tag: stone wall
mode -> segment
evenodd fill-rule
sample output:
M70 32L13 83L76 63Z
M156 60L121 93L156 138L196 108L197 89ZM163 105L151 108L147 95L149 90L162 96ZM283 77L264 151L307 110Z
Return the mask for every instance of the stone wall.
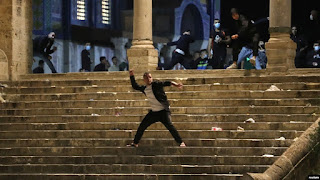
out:
M31 34L32 30L32 0L0 0L0 47L4 52L7 58L7 64L4 60L1 63L5 69L8 65L8 71L1 71L0 74L1 79L6 80L10 79L14 80L18 79L20 75L30 73L30 66L32 61L31 57L32 51L30 44L32 44Z

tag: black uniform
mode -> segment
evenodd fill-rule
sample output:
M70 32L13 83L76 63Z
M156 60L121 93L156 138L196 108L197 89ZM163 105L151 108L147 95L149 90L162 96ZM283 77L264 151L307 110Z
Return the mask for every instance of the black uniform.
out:
M84 49L83 51L82 49L81 55L82 69L85 69L87 71L91 71L91 66L90 68L91 62L90 58L89 55L90 57L90 52L88 50Z
M178 41L170 42L166 44L169 46L177 45L176 46L176 50L173 51L172 56L171 62L163 68L166 70L172 69L175 65L179 63L183 65L186 69L190 69L189 65L190 63L184 58L187 56L189 56L189 44L194 42L194 39L189 35L185 34L181 36Z
M49 55L53 53L54 52L51 48L54 42L54 40L50 40L48 36L37 36L33 41L33 56L35 56L39 57L45 61L43 62L46 62L50 69L51 69L52 73L57 73L57 72L53 64L49 59Z
M97 65L96 65L94 69L94 71L108 71L108 68L107 70L105 64L101 63Z
M214 29L211 33L210 38L212 39L212 43L211 45L213 52L213 57L212 61L209 62L209 65L213 67L213 69L222 69L224 68L224 64L227 52L227 44L223 42L218 42L218 41L221 37L222 41L226 41L226 37L225 32L220 30L219 32L216 32Z
M44 69L42 67L38 67L34 69L33 68L33 73L36 74L40 73L38 74L43 73L44 73Z
M307 53L306 60L306 67L309 68L320 68L320 51L317 51L317 52L313 50L311 50Z

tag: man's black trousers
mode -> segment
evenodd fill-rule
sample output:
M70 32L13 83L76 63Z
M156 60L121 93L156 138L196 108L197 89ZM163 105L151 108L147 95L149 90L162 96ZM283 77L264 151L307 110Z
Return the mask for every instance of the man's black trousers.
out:
M161 111L155 112L151 111L146 115L142 121L139 126L136 134L134 139L134 143L137 144L138 144L144 132L148 127L154 123L159 122L159 121L169 130L171 134L174 138L177 143L181 144L182 142L182 140L179 134L173 125L171 121L171 115L170 111L163 110Z

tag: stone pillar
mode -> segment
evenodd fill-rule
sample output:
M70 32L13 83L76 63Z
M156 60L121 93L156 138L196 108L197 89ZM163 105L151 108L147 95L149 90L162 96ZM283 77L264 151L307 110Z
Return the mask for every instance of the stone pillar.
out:
M134 0L134 4L133 37L132 46L127 52L129 63L129 68L141 73L147 71L156 70L158 59L158 53L155 49L153 45L152 36L152 0Z
M27 74L31 72L32 58L32 32L33 28L32 7L32 0L0 0L0 49L2 49L7 58L7 63L4 61L1 62L1 66L6 68L7 66L8 70L0 71L0 77L3 80L17 80L21 74L22 75Z
M267 70L273 72L283 72L289 69L295 68L294 61L296 50L296 44L290 39L291 19L291 7L292 3L291 0L270 0L270 29L269 27L270 35L270 39L268 43L266 43L266 51L268 59Z
M128 41L128 38L125 38L121 37L119 38L111 38L111 40L115 47L114 56L116 56L117 57L119 61L118 64L120 64L122 62L126 61L127 56L126 54L126 50L125 46Z

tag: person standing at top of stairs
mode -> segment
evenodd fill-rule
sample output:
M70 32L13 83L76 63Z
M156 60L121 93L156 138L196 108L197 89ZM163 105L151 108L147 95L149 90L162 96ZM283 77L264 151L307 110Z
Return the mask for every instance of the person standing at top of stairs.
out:
M180 144L181 148L186 146L182 140L179 134L173 125L171 121L171 113L169 107L169 103L166 95L163 89L163 87L172 85L180 89L184 86L180 83L177 83L173 81L166 81L162 82L158 81L153 81L151 73L147 72L143 74L143 79L146 85L141 86L136 83L133 70L129 71L131 83L133 89L138 90L145 94L147 97L151 106L151 110L149 112L144 118L140 124L136 133L133 143L127 145L127 146L138 147L138 144L145 130L151 125L159 121L169 130L171 134L174 138L176 142Z

